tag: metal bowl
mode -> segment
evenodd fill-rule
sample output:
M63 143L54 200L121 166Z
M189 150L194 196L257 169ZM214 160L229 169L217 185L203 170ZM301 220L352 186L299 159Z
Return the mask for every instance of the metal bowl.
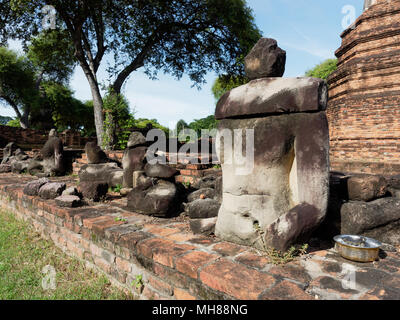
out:
M367 237L352 235L341 235L334 238L336 245L336 249L339 254L346 259L358 262L371 262L375 261L379 259L379 253L382 243L376 240Z

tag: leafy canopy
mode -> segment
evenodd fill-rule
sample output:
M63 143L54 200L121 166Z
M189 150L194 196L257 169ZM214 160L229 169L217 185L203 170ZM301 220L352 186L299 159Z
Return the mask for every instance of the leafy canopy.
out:
M337 68L337 59L328 59L323 62L319 64L312 69L308 70L305 75L308 77L312 77L319 78L326 80L332 72L334 72Z
M245 84L249 82L249 81L245 76L223 75L216 79L211 89L214 96L217 102L226 92L227 92L235 88Z

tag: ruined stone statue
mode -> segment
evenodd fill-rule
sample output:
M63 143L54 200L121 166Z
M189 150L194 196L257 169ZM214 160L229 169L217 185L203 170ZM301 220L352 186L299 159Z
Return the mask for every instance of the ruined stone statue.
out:
M57 132L54 128L49 132L49 137L43 148L41 149L40 154L30 161L28 168L28 172L35 175L42 176L50 176L61 175L65 173L64 157L63 152L63 144L61 139L57 136Z
M256 79L225 94L218 102L215 115L219 121L217 147L223 171L223 199L216 226L216 235L225 240L255 247L262 250L273 248L284 251L293 244L307 240L307 236L322 222L326 214L329 188L329 137L328 124L325 112L327 104L327 86L323 80L314 78L284 78L268 77L269 71L265 69L257 71L252 70L253 74L261 74L262 78ZM282 51L273 49L273 54L262 55L259 45L274 43L261 39L250 56L258 55L260 68L273 65L262 59L276 59L273 55L282 55ZM237 135L247 132L240 141L236 139ZM245 161L236 155L246 153ZM271 73L276 74L276 68L270 68Z

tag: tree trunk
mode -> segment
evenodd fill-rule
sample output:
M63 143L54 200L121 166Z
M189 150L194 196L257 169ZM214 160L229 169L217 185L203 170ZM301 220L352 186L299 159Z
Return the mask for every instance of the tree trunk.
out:
M30 127L29 118L29 113L25 112L20 118L19 116L20 124L21 128L26 129L28 129Z
M96 82L89 76L87 76L91 90L93 100L94 116L96 132L97 139L98 145L100 148L103 144L103 139L104 131L103 124L104 126L103 109L103 102L97 82Z

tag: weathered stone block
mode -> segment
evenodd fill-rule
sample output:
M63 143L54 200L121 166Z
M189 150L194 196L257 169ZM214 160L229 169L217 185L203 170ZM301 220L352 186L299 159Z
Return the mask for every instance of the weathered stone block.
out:
M382 197L386 195L388 183L385 178L381 176L364 175L350 177L347 181L348 195L349 200L358 201L369 201L377 199Z
M325 81L321 79L304 77L306 78L266 78L252 81L247 84L236 88L224 94L217 104L215 115L217 120L242 116L255 116L277 114L312 111L322 111L326 110L328 97L328 89Z
M176 186L172 183L165 181L159 180L155 185L146 188L140 187L134 188L128 195L128 201L127 206L129 210L139 213L147 215L162 216L168 216L178 203L176 203L177 191Z
M398 245L400 244L400 200L393 198L384 198L369 202L363 202L357 201L345 203L341 209L341 234L347 234L362 235L371 237L389 244Z
M263 249L273 247L279 250L286 250L290 245L306 238L323 220L326 214L329 190L329 133L325 112L316 112L312 113L297 113L259 118L239 119L225 119L219 122L219 133L227 130L233 135L233 130L254 129L254 150L249 150L250 154L254 151L254 158L247 161L245 166L224 161L234 154L236 148L240 148L240 152L247 149L248 141L232 145L217 139L217 147L223 171L223 199L216 227L216 236L226 240Z
M50 182L52 183L47 183L41 187L40 186L39 192L39 196L40 198L49 200L50 199L54 199L58 197L62 194L66 187L66 183L56 182Z
M248 78L252 80L261 78L272 77L282 77L285 71L286 55L285 51L278 47L276 40L268 38L261 38L246 57L245 60L245 71Z

